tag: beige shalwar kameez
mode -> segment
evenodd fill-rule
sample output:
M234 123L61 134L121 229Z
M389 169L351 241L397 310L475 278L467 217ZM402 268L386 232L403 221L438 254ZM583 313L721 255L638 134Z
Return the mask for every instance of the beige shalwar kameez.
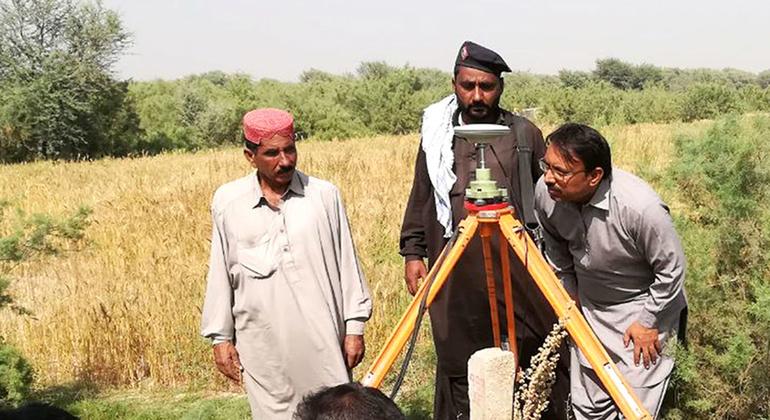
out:
M256 173L224 185L215 192L212 205L213 229L207 289L203 308L201 333L215 342L234 340L244 371L244 382L255 419L290 419L298 402L304 395L321 387L348 382L351 378L344 359L342 347L345 335L362 335L365 322L371 314L370 295L356 256L346 215L339 192L332 184L297 171L278 209L271 208L263 196Z

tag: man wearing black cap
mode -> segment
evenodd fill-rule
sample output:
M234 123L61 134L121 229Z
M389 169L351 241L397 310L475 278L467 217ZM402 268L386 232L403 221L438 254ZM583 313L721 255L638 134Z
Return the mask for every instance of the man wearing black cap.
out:
M416 161L414 181L405 213L400 240L400 253L405 259L405 279L409 293L416 293L419 281L427 275L424 258L432 265L462 219L468 215L464 207L465 193L476 167L476 151L473 143L453 135L453 126L482 123L502 124L511 127L511 133L492 141L486 157L486 162L498 184L507 189L512 203L520 215L522 197L517 148L528 145L522 153L531 153L531 162L537 162L544 154L545 148L541 131L529 121L499 107L503 86L502 72L512 71L497 53L467 40L461 47L455 64L453 84L454 94L428 107L423 115L421 144ZM430 313L437 358L434 419L469 418L467 361L476 350L494 346L480 238L474 237L449 279L431 306ZM515 300L516 337L522 366L525 369L557 319L518 259L511 259L511 270ZM566 357L562 356L546 418L564 418L569 387ZM500 267L495 267L500 314L504 312ZM542 173L536 164L530 167L533 184ZM493 261L500 261L498 242L493 241ZM501 331L506 331L505 319L501 319Z

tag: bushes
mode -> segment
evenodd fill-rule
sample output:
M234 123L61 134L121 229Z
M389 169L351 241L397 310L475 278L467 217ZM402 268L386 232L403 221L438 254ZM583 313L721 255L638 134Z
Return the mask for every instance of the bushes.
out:
M740 111L742 107L737 92L727 86L714 83L699 83L687 89L684 96L682 107L681 117L683 121L692 121L698 119L710 119L725 114Z
M765 139L770 127L770 118L759 117L741 120L730 119L719 122L703 136L692 138L679 138L676 143L677 160L671 167L670 178L682 201L688 203L686 215L677 220L688 260L687 288L690 304L689 349L681 353L675 381L682 398L680 409L684 418L756 418L770 416L770 321L770 256L767 251L770 246L770 211L766 204L770 196L770 146Z
M0 310L10 309L22 316L30 315L32 311L16 304L9 291L12 282L8 276L13 268L17 267L20 262L42 256L55 254L64 250L73 249L83 238L83 232L88 224L89 209L81 208L68 218L57 219L47 215L39 214L28 216L17 210L15 218L6 218L8 202L2 201L0 205ZM33 378L33 370L19 352L5 343L0 336L0 407L18 405L28 397Z
M4 343L0 343L0 409L4 406L14 406L19 404L26 400L29 395L30 389L33 379L33 372L27 361L23 358L19 352Z
M363 62L355 74L337 75L314 69L303 72L299 84L266 79L255 81L246 75L211 72L172 81L118 82L109 77L108 67L89 66L52 51L46 59L52 63L43 71L25 73L26 79L13 78L0 71L0 163L44 158L72 159L152 153L176 149L193 150L240 142L240 119L247 110L259 107L285 108L295 114L298 136L329 139L418 132L422 109L451 92L451 74L437 70L390 66L383 62ZM500 103L508 109L538 108L537 117L540 123L551 124L573 121L595 125L682 121L711 118L735 112L770 111L770 89L766 72L756 75L735 70L684 70L659 68L649 65L632 65L616 59L598 60L594 72L561 71L557 77L518 72L505 75L505 90ZM125 36L118 23L109 27L116 46L105 59L114 58L124 45ZM115 17L107 11L88 6L106 21ZM60 0L62 4L73 6L71 0Z

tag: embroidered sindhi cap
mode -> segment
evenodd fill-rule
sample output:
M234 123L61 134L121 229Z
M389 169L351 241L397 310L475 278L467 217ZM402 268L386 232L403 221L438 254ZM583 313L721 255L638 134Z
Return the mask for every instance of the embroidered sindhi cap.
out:
M245 139L254 144L258 145L264 140L270 139L277 135L284 137L293 139L294 135L293 115L283 110L272 108L262 108L253 110L244 115L243 120L243 131Z
M494 74L498 77L504 72L510 72L511 70L500 55L493 51L487 48L470 41L465 41L459 51L456 59L454 71L456 75L460 66L473 68Z

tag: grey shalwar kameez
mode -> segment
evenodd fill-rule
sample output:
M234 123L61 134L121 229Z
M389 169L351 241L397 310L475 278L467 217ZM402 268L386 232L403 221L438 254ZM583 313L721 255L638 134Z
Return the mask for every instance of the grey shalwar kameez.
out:
M221 186L214 195L212 206L213 228L207 289L203 308L201 334L216 341L234 340L244 370L243 376L254 419L289 419L302 396L323 386L330 386L351 381L342 350L344 335L362 335L365 322L371 314L370 295L357 260L345 211L338 190L331 184L297 171L278 209L271 208L263 196L257 176L253 174Z
M672 355L665 348L661 358L647 370L642 363L635 367L633 344L625 347L623 341L624 332L635 320L647 328L657 328L661 345L666 346L668 338L676 336L687 305L684 288L685 270L685 256L667 207L656 193L642 180L627 172L613 167L611 179L602 180L590 202L582 206L564 201L556 202L549 195L543 178L536 184L535 209L544 231L547 257L567 290L579 297L584 316L647 410L653 415L657 415L674 362ZM572 404L577 418L616 418L619 414L608 394L597 384L598 380L582 352L572 347L571 386Z

